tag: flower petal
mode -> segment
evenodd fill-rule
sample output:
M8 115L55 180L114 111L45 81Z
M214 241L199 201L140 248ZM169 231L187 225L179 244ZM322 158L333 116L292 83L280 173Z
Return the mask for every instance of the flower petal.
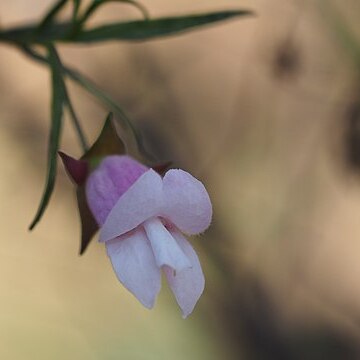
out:
M161 287L161 273L155 262L155 259L149 242L143 230L140 229L128 234L106 242L107 253L110 258L114 270L119 280L145 307L149 308L153 307L158 293Z
M150 169L141 176L118 200L110 212L103 226L100 231L99 241L102 242L110 240L127 232L133 229L146 220L150 218L158 215L161 210L163 201L162 186L162 178L154 170Z
M201 266L198 257L190 244L184 236L179 231L175 230L170 232L176 240L183 251L191 262L192 267L184 270L175 274L174 273L171 268L164 267L164 269L169 285L174 294L183 314L183 318L186 318L193 310L204 289L205 281Z
M137 161L128 156L122 155L123 156L114 155L105 157L97 168L90 174L86 183L86 194L89 206L99 225L103 225L111 210L119 199L136 181L143 174L149 169Z
M207 229L210 224L212 215L212 207L210 199L204 185L190 174L182 170L173 170L167 172L163 180L163 187L165 203L164 212L163 216L177 226L183 232L190 235L200 233Z
M171 267L174 272L179 272L187 268L191 267L190 261L187 257L183 252L176 241L165 227L159 218L153 218L146 221L143 225L147 236L151 244L152 249L156 260L156 263L159 268L165 265Z

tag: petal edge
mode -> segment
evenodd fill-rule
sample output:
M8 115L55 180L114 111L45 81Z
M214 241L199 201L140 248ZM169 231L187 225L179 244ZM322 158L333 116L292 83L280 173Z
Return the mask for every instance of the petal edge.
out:
M146 220L159 214L163 205L162 182L162 178L154 170L150 169L138 178L136 182L119 198L107 217L103 226L100 231L99 241L104 242L112 239L132 230Z
M174 275L172 269L168 268L163 268L168 281L168 283L182 311L183 318L186 318L193 310L205 287L205 281L201 266L196 252L184 236L178 231L170 231L183 251L191 262L192 266L190 269L186 269Z
M129 234L106 242L107 253L110 258L114 271L119 281L146 307L150 309L154 306L157 295L161 287L161 275L160 270L156 265L154 256L147 238L143 230L137 230Z
M179 169L171 169L165 175L163 180L164 202L164 217L170 220L178 228L183 232L189 235L193 235L198 234L206 230L210 226L212 215L212 205L208 194L203 184L189 173Z

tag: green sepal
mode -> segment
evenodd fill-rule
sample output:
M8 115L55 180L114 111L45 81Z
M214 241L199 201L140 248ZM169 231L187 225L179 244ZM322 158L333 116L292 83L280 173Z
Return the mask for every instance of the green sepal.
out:
M115 154L120 155L125 153L125 145L119 137L112 120L112 113L109 113L106 119L103 127L97 139L91 147L81 158L81 160L86 161L89 167L89 173L95 169L100 163L104 157ZM84 253L98 229L99 227L88 206L85 191L85 182L82 185L78 186L76 191L78 208L81 224L80 256Z

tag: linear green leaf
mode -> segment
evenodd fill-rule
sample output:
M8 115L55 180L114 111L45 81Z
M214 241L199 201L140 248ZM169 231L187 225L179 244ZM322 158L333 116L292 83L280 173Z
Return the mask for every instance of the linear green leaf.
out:
M70 41L83 42L96 42L108 40L142 40L156 38L184 32L202 26L240 16L250 15L250 11L225 11L201 15L197 15L177 17L163 18L151 20L135 21L130 22L105 25L97 28L81 32L74 38Z
M54 47L48 44L48 58L52 76L52 93L51 116L51 125L49 138L48 155L48 164L46 182L41 201L36 214L29 228L31 230L34 228L41 218L48 204L55 184L57 165L57 154L59 147L62 124L63 106L65 101L65 97L63 83L60 60Z
M207 25L238 17L248 16L254 14L250 11L246 10L237 10L233 11L224 11L205 14L162 18L147 20L142 20L110 24L87 30L71 32L74 26L74 23L58 23L53 25L43 32L37 32L33 25L12 29L6 31L0 32L0 41L14 43L19 45L44 44L57 41L64 42L92 43L113 40L133 41L148 40L182 33Z

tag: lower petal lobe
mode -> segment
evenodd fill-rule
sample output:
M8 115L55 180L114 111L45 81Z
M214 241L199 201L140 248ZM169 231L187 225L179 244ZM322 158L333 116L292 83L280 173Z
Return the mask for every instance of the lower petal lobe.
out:
M143 229L138 229L122 236L106 242L107 253L110 258L113 268L119 280L145 307L150 308L154 306L157 295L161 287L161 275L159 267L156 264L154 255L146 235Z

